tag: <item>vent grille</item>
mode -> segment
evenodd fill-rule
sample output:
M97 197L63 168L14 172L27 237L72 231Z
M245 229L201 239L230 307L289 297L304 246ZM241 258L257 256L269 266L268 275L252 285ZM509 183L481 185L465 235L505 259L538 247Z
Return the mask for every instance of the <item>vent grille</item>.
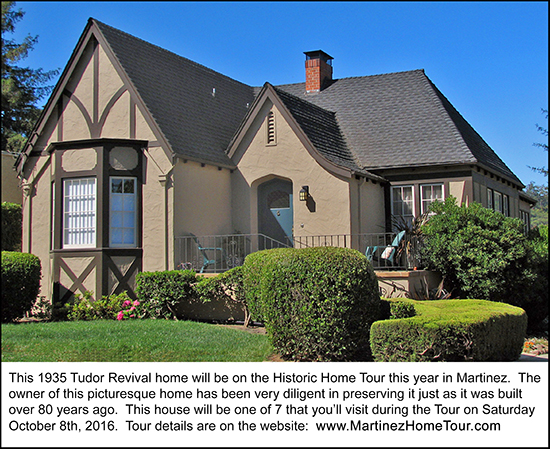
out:
M275 116L273 111L270 111L267 117L267 144L274 144L276 143L275 122Z

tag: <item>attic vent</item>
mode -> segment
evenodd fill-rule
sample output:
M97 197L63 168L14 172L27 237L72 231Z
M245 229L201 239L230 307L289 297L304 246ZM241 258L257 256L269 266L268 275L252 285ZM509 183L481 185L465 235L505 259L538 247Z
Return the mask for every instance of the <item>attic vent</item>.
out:
M275 116L273 111L268 112L267 121L267 145L275 145L276 143L276 137Z

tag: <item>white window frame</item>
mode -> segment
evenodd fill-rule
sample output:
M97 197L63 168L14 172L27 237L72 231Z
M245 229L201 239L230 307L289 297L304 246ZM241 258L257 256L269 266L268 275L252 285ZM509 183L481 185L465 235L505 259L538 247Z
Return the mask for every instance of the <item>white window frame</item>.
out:
M420 190L420 196L421 214L428 212L431 204L436 201L443 201L445 197L444 183L432 183L428 184L420 184L419 188ZM441 187L441 198L433 198L434 187ZM424 188L426 188L429 187L431 193L429 198L424 198Z
M63 221L62 248L92 248L96 246L97 224L97 178L93 177L87 178L71 178L63 179Z
M109 246L116 248L133 248L137 247L137 187L137 178L129 176L110 176L109 181ZM119 193L113 192L113 181L121 179L124 186L125 181L133 180L133 193ZM127 244L123 241L114 242L114 230L120 229L123 237L125 232L132 231L132 242ZM122 205L122 209L118 210L114 210L114 206L119 202L114 200L120 195ZM121 226L114 226L114 219L117 214L120 214L121 222ZM132 198L133 206L133 210L125 210L124 203L129 204L130 198ZM133 213L131 219L131 223L128 223L128 214Z
M404 218L408 223L412 223L412 221L416 215L415 200L415 192L414 185L397 185L391 187L391 208L393 216L399 216ZM404 197L403 192L404 189L410 189L411 193L411 201L404 201L403 198ZM411 214L403 214L404 204L410 204ZM401 192L401 198L399 202L395 199L395 192L398 188ZM399 212L395 210L396 203L401 204Z

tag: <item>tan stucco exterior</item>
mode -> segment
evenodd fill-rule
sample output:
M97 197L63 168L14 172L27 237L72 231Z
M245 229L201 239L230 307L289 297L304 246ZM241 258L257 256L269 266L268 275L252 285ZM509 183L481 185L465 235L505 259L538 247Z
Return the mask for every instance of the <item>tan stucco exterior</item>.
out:
M380 232L384 225L381 211L384 207L383 190L380 185L333 173L323 167L305 146L296 133L295 129L277 105L267 99L258 112L232 156L238 168L232 176L232 207L234 228L243 233L259 233L258 216L258 187L267 181L277 178L291 182L293 194L293 228L295 237L374 232ZM269 112L274 112L276 131L276 139L274 143L267 143L267 117ZM314 208L299 200L299 192L302 187L308 185Z
M2 152L1 167L2 184L1 195L1 202L8 202L20 204L22 203L22 192L19 186L19 180L14 169L14 164L15 160L12 154L7 152Z

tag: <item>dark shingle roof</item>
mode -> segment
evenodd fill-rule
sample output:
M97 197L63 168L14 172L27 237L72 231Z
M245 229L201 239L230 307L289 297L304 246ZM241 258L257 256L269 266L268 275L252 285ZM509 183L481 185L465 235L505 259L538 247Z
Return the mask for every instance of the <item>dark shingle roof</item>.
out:
M185 157L202 161L230 166L234 165L225 152L234 132L247 112L247 104L252 102L254 98L253 88L214 71L194 62L123 32L98 21L94 20L113 51L172 147L174 152Z
M404 72L333 80L329 86L319 93L306 94L304 83L277 86L278 88L330 111L334 112L349 149L360 166L367 170L444 164L481 163L521 183L504 163L452 106L427 77L422 69Z
M328 111L322 108L288 93L283 90L274 88L278 95L294 118L316 149L326 158L330 161L340 166L348 168L354 171L362 171L355 160L348 148L337 121L334 112Z
M355 171L373 171L377 169L447 164L480 163L522 184L505 164L432 83L422 70L333 80L329 86L319 93L305 94L305 83L276 86L277 93L317 150L332 162ZM196 63L95 20L91 19L98 27L129 77L176 154L196 160L230 166L234 165L225 152L260 88L246 85Z

